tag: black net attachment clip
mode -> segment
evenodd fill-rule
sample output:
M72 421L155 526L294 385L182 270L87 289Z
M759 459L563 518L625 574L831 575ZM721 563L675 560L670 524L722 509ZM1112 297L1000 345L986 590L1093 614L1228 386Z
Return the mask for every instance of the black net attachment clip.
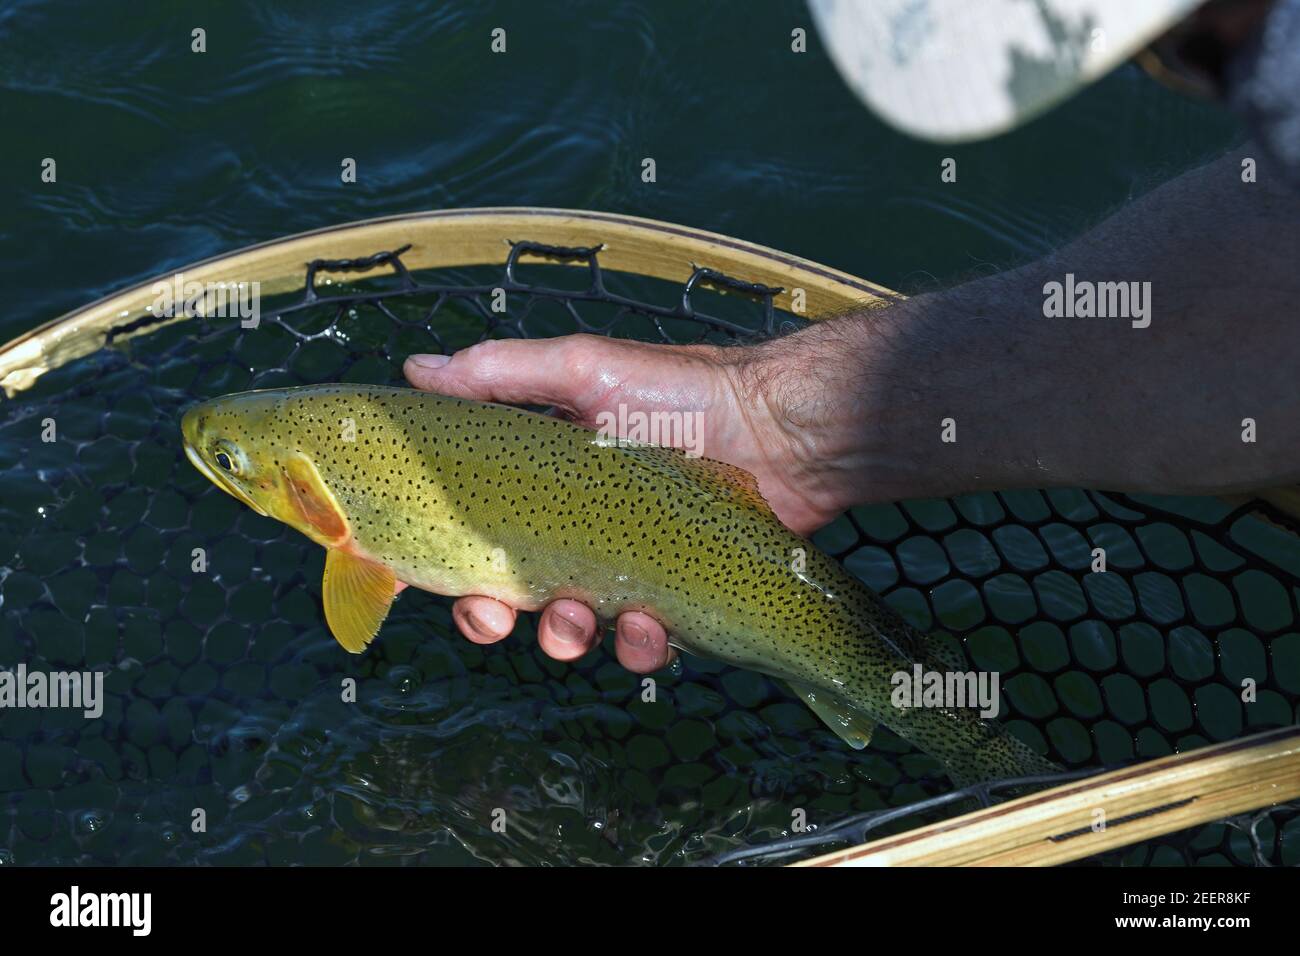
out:
M695 309L692 300L692 295L698 285L702 284L716 289L740 293L762 301L766 327L771 328L774 316L774 297L785 290L781 287L775 287L739 279L713 269L692 263L694 271L684 286L679 311L680 318L695 318Z
M382 264L390 265L400 279L404 290L415 290L416 284L399 256L412 249L409 243L393 251L381 251L365 257L332 260L320 259L313 260L307 263L306 282L302 304L318 301L319 297L315 285L316 274L320 271L331 272L366 271Z
M524 289L536 291L546 291L522 282L515 276L520 256L526 254L540 258L563 262L583 261L587 264L591 278L588 295L605 295L603 278L597 256L604 248L604 244L583 247L551 245L529 240L508 240L510 248L505 267L506 288L517 290Z

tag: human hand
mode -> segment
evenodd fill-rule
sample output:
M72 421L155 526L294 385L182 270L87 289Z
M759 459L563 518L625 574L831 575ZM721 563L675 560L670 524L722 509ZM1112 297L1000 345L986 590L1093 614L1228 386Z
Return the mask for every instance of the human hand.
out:
M703 427L702 455L741 467L752 474L777 516L797 533L810 533L848 506L834 488L829 463L837 445L807 412L808 404L774 362L767 346L737 347L655 345L585 334L538 340L489 340L449 356L415 355L407 359L403 372L414 387L454 397L508 404L548 405L566 419L595 429L601 412L636 411L699 412ZM545 653L560 661L578 660L602 638L593 611L579 600L559 599L544 608L538 628L539 642ZM667 665L675 656L662 625L647 613L627 611L617 619L615 651L620 662L633 672L648 673ZM477 643L493 643L506 637L514 626L516 610L485 596L466 596L456 600L452 615L463 635ZM800 405L799 416L788 414L787 399Z

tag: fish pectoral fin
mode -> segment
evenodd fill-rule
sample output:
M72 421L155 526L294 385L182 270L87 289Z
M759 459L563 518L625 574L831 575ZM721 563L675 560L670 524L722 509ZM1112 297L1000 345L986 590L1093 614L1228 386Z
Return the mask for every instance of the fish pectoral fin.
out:
M295 454L286 459L281 468L288 500L305 524L316 532L316 540L327 545L344 541L349 536L349 526L341 508L321 477L313 462L304 456Z
M340 644L349 652L360 653L372 641L389 612L396 591L396 578L393 569L337 549L328 549L322 585L322 594L326 619L331 631Z
M864 749L869 743L875 728L875 722L854 708L848 701L836 694L795 681L787 681L791 691L804 700L817 716L843 740L856 750Z

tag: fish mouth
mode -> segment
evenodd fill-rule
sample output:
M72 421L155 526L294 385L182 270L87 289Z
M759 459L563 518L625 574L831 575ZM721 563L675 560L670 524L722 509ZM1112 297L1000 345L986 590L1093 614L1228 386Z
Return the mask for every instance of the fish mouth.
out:
M184 440L184 447L186 456L196 469L215 485L240 501L262 516L270 517L268 513L241 489L223 479L207 462L202 459L190 441Z

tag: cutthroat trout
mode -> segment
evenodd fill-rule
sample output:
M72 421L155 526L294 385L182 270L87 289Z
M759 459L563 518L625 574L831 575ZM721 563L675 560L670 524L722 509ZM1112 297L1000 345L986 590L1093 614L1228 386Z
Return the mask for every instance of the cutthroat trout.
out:
M1056 768L970 706L894 706L895 674L962 669L930 649L930 642L835 561L784 527L768 507L751 475L737 468L670 449L605 438L569 422L505 406L473 402L406 389L334 384L239 393L200 404L186 412L182 426L187 457L213 483L258 512L286 523L328 549L322 589L326 621L343 648L358 654L375 637L390 608L398 581L446 596L487 595L524 610L537 610L561 596L585 601L605 623L627 610L642 610L661 621L676 647L784 679L849 745L862 748L879 722L941 761L957 783L1051 771Z

